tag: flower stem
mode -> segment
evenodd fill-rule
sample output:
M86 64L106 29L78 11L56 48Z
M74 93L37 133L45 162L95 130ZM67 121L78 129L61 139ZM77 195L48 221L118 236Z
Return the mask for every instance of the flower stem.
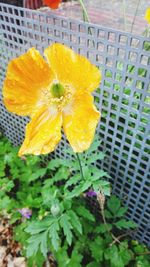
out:
M81 6L83 13L83 19L84 21L89 23L90 22L88 14L86 8L84 4L84 1L83 0L79 0L79 2Z
M78 153L76 153L77 158L79 165L80 169L80 173L83 180L84 180L84 177L82 167L81 161Z

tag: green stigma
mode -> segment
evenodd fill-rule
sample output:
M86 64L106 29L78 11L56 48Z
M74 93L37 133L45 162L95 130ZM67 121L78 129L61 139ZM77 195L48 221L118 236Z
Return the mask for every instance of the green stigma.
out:
M53 96L53 97L57 98L61 98L59 97L64 96L65 90L65 88L59 83L54 83L51 87L51 92Z

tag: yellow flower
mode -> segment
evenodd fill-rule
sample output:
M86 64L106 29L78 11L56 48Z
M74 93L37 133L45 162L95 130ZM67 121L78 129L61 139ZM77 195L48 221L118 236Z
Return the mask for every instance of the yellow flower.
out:
M52 45L45 49L44 54L47 60L47 63L35 48L31 48L24 54L15 59L11 60L8 66L6 77L3 88L3 92L4 104L9 111L24 116L30 116L31 120L26 127L25 139L19 151L19 156L26 154L46 154L53 151L61 138L61 129L62 125L65 134L70 144L75 152L82 152L89 148L94 136L96 128L100 115L93 103L93 97L90 93L98 87L101 79L100 71L84 57L77 54L69 48L61 44L57 43Z
M145 18L150 25L150 8L147 8L145 15Z

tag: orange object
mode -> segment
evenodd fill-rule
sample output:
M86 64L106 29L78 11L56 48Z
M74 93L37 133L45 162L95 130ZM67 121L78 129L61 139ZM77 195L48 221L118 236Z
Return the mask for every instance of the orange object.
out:
M61 2L61 0L43 0L44 4L51 8L52 9L57 9L59 5Z

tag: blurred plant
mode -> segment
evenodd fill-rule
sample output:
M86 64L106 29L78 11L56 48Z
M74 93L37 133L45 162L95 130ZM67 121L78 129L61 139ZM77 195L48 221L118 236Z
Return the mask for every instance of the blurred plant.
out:
M150 8L147 8L145 15L145 18L148 23L148 26L145 31L145 36L150 37ZM149 45L149 52L150 50L150 43Z
M145 14L145 18L147 21L149 25L150 23L150 7L148 8L147 9Z
M146 12L145 13L145 17L144 17L145 19L148 23L148 27L145 27L147 28L143 31L142 35L148 37L150 36L150 8L147 8ZM131 30L132 33L133 29L135 21L138 11L140 3L140 0L137 2L137 5L134 16L132 23ZM140 42L137 42L137 46L138 44Z
M82 9L83 15L83 19L84 21L89 23L90 21L87 10L84 3L84 0L78 0Z
M135 22L135 21L138 11L140 3L140 0L138 0L136 8L134 15L134 16L131 27L131 33L132 33Z

